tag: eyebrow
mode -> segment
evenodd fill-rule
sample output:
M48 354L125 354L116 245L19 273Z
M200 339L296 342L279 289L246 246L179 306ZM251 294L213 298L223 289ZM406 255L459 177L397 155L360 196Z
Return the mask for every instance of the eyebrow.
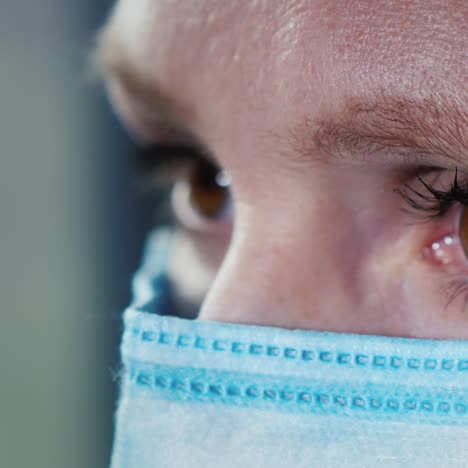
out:
M423 99L392 95L382 91L366 97L355 96L345 99L338 109L318 117L303 117L299 124L287 129L287 144L293 151L282 151L284 157L303 162L330 162L348 159L350 155L364 155L367 159L379 155L399 155L422 159L428 156L438 156L449 160L456 165L468 163L468 106L464 106L455 100L435 94ZM117 80L127 93L160 118L170 123L178 122L175 115L187 115L190 111L183 104L165 93L154 79L148 79L137 67L112 29L108 27L98 35L97 46L91 55L92 66L99 76L110 81ZM284 134L284 130L274 132L276 136Z
M372 98L349 97L338 111L319 119L306 119L298 126L289 131L293 145L300 159L306 159L315 154L315 159L321 160L349 158L349 154L363 154L368 158L378 155L397 155L423 158L427 156L440 156L450 160L456 164L468 164L468 113L456 103L436 95L420 100L412 98L392 96L382 92Z
M91 52L89 56L89 62L94 76L108 83L116 82L125 89L126 93L160 118L168 121L172 120L176 110L180 113L187 113L187 109L174 99L170 99L168 96L154 80L146 78L143 72L139 70L134 61L119 38L114 32L112 28L107 27L98 34L95 48Z

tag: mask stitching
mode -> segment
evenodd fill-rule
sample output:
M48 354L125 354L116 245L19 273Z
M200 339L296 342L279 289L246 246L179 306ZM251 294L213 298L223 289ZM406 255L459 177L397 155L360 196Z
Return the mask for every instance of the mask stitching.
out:
M208 396L210 402L214 401L234 404L264 401L274 404L286 403L293 406L312 409L318 409L330 412L350 410L379 412L403 415L415 413L427 415L438 415L442 417L462 417L467 415L468 408L464 401L451 401L436 399L411 397L399 398L395 396L387 397L355 395L351 390L350 395L318 391L305 387L298 390L292 390L284 387L280 389L254 383L241 384L230 382L220 382L218 377L215 382L211 379L174 377L168 372L151 372L132 365L129 372L130 382L142 387L169 394L179 400L185 400L189 397L205 401Z
M444 371L461 372L468 371L468 359L436 358L426 358L404 357L393 355L378 354L374 355L342 351L335 351L304 349L299 349L292 347L281 347L274 345L264 345L256 343L246 343L215 338L210 339L197 335L180 334L174 335L168 332L162 331L158 332L133 328L132 333L134 339L144 342L180 347L188 347L213 352L228 352L236 354L245 354L262 357L276 357L289 360L298 359L304 361L314 361L326 364L334 364L350 366L368 367L378 369L390 368L395 370L406 368L416 371L424 371L433 372Z

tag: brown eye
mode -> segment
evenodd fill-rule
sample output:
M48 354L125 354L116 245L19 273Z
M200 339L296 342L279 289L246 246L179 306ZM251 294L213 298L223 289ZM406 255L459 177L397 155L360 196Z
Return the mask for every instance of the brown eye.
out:
M461 214L459 228L459 236L462 248L463 248L466 257L468 257L468 211L467 207L463 207L463 210Z
M207 161L202 161L194 165L189 174L188 182L189 186L189 197L192 207L202 216L206 218L215 219L223 216L229 206L230 200L229 186L230 182L229 178L225 172L221 170L215 165Z

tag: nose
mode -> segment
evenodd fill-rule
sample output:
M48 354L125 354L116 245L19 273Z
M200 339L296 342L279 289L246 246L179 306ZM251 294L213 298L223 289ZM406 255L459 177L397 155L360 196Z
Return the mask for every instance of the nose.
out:
M340 238L315 232L313 238L302 229L290 229L287 233L276 227L258 226L248 231L235 231L230 247L220 270L202 305L199 319L280 327L292 329L307 329L362 333L391 333L391 325L374 318L370 322L368 311L362 309L365 295L366 281L359 272L359 248L354 248L347 252L343 252L343 242Z

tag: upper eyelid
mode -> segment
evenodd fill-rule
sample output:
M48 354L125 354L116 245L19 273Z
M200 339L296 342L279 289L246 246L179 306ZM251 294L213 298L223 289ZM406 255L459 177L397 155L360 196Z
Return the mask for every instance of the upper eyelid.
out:
M200 164L208 165L218 167L211 156L202 149L192 145L178 144L165 144L159 143L148 145L134 147L132 151L132 159L136 167L138 175L143 179L155 175L164 182L173 182L175 178L189 168L195 165Z
M190 144L183 142L165 142L161 143L155 143L143 145L136 145L135 151L140 157L144 157L151 159L165 161L169 162L173 161L175 162L183 160L215 163L214 159L208 151L202 147L195 144Z
M436 188L436 182L431 183L426 181L420 177L416 177L419 184L417 188L411 184L405 184L403 189L395 189L395 192L399 194L408 204L411 209L420 217L439 218L444 216L455 203L460 203L468 207L468 180L460 182L460 178L458 170L456 169L450 186L446 187Z

